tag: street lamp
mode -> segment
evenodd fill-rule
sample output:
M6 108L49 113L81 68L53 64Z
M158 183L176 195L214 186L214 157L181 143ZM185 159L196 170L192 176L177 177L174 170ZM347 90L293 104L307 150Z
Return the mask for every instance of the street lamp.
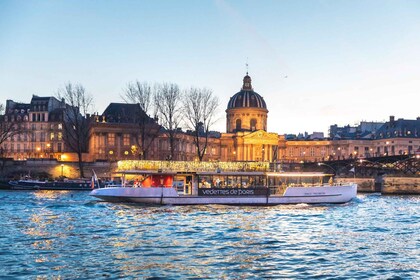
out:
M332 169L334 173L335 176L337 172L336 171L331 165L324 163L320 162L319 161L318 166L322 166L323 165L328 167Z
M61 176L63 179L63 174L64 164L61 164Z

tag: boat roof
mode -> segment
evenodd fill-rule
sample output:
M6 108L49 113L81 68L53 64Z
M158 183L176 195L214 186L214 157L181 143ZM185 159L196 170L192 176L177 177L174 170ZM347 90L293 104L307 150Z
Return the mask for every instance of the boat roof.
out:
M317 177L334 176L334 174L325 173L319 172L274 172L252 171L198 171L194 172L188 172L188 174L195 174L199 176L257 176L280 177ZM155 170L126 170L122 171L114 172L118 174L141 175L181 175L186 173L184 172L169 171Z
M333 176L333 174L324 173L320 172L266 172L266 175L270 177L316 177Z
M223 176L262 176L266 175L266 173L261 171L229 171L225 172L221 171L220 172L216 171L204 171L202 172L196 172L196 174L200 176L210 175L214 176L218 175Z
M150 175L175 175L178 173L174 171L169 171L151 170L125 170L121 171L118 171L114 173L120 174L139 175L145 174Z

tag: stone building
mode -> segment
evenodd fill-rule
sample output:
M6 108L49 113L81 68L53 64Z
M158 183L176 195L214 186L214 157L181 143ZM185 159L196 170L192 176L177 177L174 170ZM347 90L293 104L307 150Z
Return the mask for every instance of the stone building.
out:
M226 110L226 133L215 132L210 135L203 161L244 161L267 162L307 162L400 155L408 155L420 153L420 118L413 120L395 119L392 115L388 122L364 122L355 127L334 125L330 127L330 137L325 138L319 133L311 135L306 134L293 138L268 131L268 114L267 103L261 95L254 91L251 78L247 73L243 80L242 88L230 98ZM193 134L180 129L176 130L175 155L171 157L168 135L155 119L151 118L140 108L139 104L111 103L102 114L91 116L90 128L89 153L82 156L84 161L114 161L124 159L172 160L187 161L197 160ZM30 103L17 103L7 99L5 112L0 121L22 123L22 132L6 140L1 147L3 157L10 157L16 160L24 160L30 158L46 158L67 161L76 159L75 154L69 152L63 140L63 112L67 105L53 97L40 97L34 95Z
M243 85L240 91L233 95L229 100L226 111L226 118L227 124L226 129L226 133L222 133L220 141L221 143L221 160L226 161L273 161L277 160L279 137L277 133L267 133L267 119L268 111L265 99L253 90L251 77L247 74L243 79Z
M280 156L280 160L288 162L339 160L359 158L381 157L386 156L409 155L413 155L420 152L420 117L415 120L396 119L391 115L389 121L383 123L373 122L363 122L357 127L344 126L344 127L331 126L330 134L331 138L323 139L313 139L287 140L285 144L285 149L281 149Z
M65 144L63 140L63 111L65 104L53 97L41 97L33 95L30 103L18 103L7 99L4 117L4 121L20 124L19 132L6 140L2 146L3 156L13 158L16 160L25 160L29 158L39 158L64 160L62 157L65 151Z
M139 104L115 103L111 103L105 110L102 115L93 115L91 125L89 147L89 156L92 161L101 160L113 161L124 159L141 159L166 160L170 159L170 148L168 136L163 128L154 119L147 116L141 108ZM187 132L178 129L176 132L174 145L175 155L171 160L177 160L190 161L195 159L196 155L194 143L194 137ZM219 137L210 137L208 146L204 160L219 160L220 141Z

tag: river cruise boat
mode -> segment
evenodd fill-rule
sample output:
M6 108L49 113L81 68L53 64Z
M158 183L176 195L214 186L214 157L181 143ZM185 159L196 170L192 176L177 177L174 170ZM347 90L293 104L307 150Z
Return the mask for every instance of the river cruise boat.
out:
M346 203L356 197L357 185L353 183L345 185L334 185L332 181L332 175L315 172L225 172L218 171L214 172L179 172L137 171L126 171L122 173L122 186L113 186L95 189L91 191L90 195L109 202L126 202L157 205L199 205L210 204L233 205L263 205L296 204L302 203L313 204Z

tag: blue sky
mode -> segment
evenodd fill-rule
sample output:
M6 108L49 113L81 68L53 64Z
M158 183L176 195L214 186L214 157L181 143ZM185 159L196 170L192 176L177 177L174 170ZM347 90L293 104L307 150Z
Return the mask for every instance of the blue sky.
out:
M327 132L330 124L346 125L364 121L384 121L394 114L396 118L414 119L420 115L420 1L324 1L246 1L158 1L14 1L0 0L0 102L5 103L6 98L28 103L32 95L51 96L67 82L81 83L94 98L96 111L101 113L110 102L122 102L120 96L128 82L136 80L154 82L174 82L185 88L192 86L211 88L220 99L219 122L213 127L217 130L225 131L225 111L229 98L239 90L246 71L245 64L247 60L255 91L263 96L269 106L268 130L279 134L318 131Z

